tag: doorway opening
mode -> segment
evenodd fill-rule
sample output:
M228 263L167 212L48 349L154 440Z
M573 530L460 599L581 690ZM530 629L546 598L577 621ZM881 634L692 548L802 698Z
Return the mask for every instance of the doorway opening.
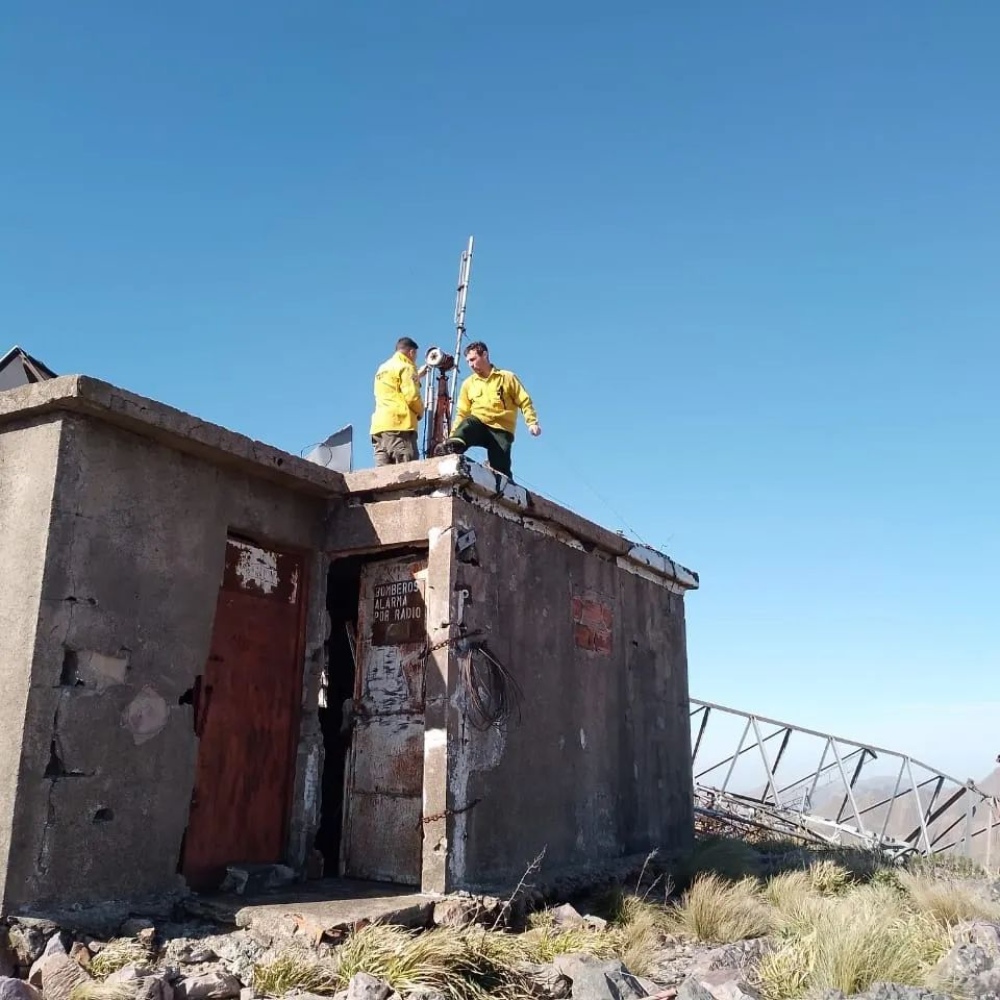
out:
M331 625L326 682L319 712L325 750L320 825L314 847L323 856L322 876L361 879L407 885L421 884L424 704L424 662L426 654L425 602L427 551L395 549L332 561L328 577L327 606Z
M323 856L323 876L328 878L340 875L340 854L343 824L346 767L351 741L350 723L356 680L356 658L361 577L365 557L357 556L331 561L328 575L327 606L331 627L326 645L327 669L320 701L319 717L324 744L325 759L321 784L322 808L320 825L314 847Z

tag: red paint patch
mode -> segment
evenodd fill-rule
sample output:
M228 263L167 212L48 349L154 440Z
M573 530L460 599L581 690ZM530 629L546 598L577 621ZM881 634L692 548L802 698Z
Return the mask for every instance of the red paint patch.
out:
M574 624L574 642L577 647L602 655L610 655L612 650L613 620L613 609L607 600L595 594L589 593L578 595L573 595L571 599L571 611Z

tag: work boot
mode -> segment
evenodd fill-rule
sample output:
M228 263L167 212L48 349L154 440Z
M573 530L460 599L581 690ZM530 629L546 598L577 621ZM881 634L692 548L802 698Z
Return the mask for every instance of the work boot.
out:
M438 457L449 454L463 454L467 449L465 443L459 439L454 439L450 438L434 448L434 455Z

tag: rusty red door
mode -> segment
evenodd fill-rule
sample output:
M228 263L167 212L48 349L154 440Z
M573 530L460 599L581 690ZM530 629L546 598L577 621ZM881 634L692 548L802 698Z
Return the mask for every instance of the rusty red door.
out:
M218 599L208 662L194 692L195 727L199 742L195 782L184 846L182 872L193 889L216 888L228 864L284 861L300 714L302 676L303 592L303 565L300 557L229 538L224 573Z
M426 559L401 558L368 564L362 571L358 626L356 702L361 706L354 727L347 774L342 869L347 876L413 885L421 883L423 831L424 676Z

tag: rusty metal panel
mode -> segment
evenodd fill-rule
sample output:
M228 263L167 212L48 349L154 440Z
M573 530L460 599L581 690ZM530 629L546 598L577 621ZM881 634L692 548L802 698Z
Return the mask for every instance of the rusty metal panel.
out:
M283 861L301 707L303 619L300 579L303 567L300 557L267 551L230 538L227 545L226 574L219 592L208 661L194 689L195 730L199 740L195 782L184 846L182 870L192 888L208 890L218 885L227 864Z
M344 875L409 884L420 884L422 863L423 736L425 622L423 612L427 561L407 558L371 563L362 570L359 614L356 698L359 702L359 718L353 734L347 782L343 864Z
M422 804L419 798L379 795L364 795L362 807L355 810L351 822L348 849L351 866L347 874L351 877L414 886L420 885L422 829Z
M227 545L222 587L224 591L239 592L282 603L294 605L298 602L301 567L301 561L298 556L257 546L250 543L230 538Z
M384 632L384 624L378 620L384 611L376 594L384 591L384 587L398 584L415 588L422 607L426 576L426 560L397 559L367 565L362 572L358 628L358 658L359 666L357 695L368 715L382 715L403 712L422 712L424 701L424 647L426 631L424 619L419 618L420 628L416 634L409 625L398 632L400 640L392 644L377 644L374 640L377 633Z
M417 797L422 796L423 778L423 717L390 716L365 720L359 724L355 737L357 744L357 757L354 775L354 787L358 792L381 793Z

